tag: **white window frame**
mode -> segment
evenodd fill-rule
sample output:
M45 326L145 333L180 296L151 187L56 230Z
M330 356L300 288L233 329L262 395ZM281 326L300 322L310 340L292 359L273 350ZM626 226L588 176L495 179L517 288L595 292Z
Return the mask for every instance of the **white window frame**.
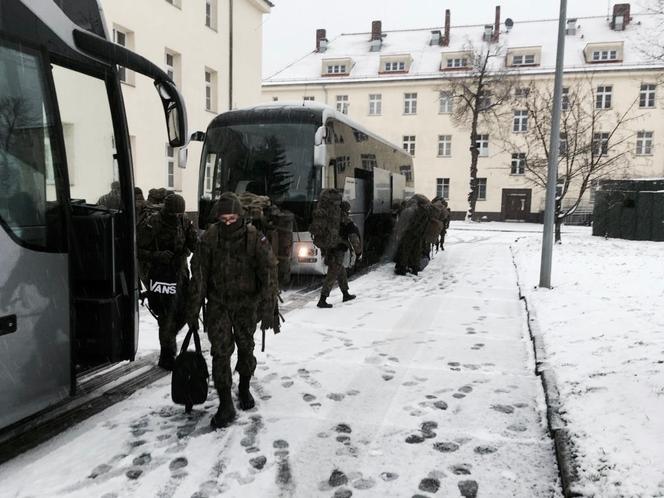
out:
M464 68L468 67L468 57L453 57L446 59L446 67L449 69L453 69Z
M595 156L599 155L604 156L608 156L608 148L609 132L597 132L593 134L592 144L593 152ZM599 150L597 149L598 145L602 146L601 147L601 155Z
M218 0L205 0L205 26L217 32L218 5Z
M515 98L526 98L529 96L530 92L530 88L528 87L517 87L515 90Z
M452 135L438 135L438 152L437 157L452 157Z
M313 96L303 96L303 101L315 101L315 97Z
M528 110L515 110L513 116L513 133L520 133L527 132L528 128Z
M113 26L113 42L130 50L133 50L133 33L129 30L116 25ZM118 75L121 82L130 85L134 85L134 72L122 66L118 66Z
M453 95L451 91L439 91L439 114L451 114L454 109L454 99Z
M408 152L411 156L415 156L416 144L416 136L414 135L405 135L404 134L402 144L403 142L403 149Z
M636 155L643 156L648 156L653 155L653 131L648 131L642 130L637 132L636 145Z
M417 92L412 92L410 93L404 93L404 115L415 115L417 112Z
M570 95L570 91L569 87L563 87L561 93L561 111L565 111L569 110L570 106L570 101L569 97Z
M175 153L174 148L167 144L166 145L166 188L175 190L176 180L176 176Z
M511 164L510 175L520 176L525 174L526 164L526 153L511 153Z
M382 115L382 94L369 94L369 116L378 116Z
M563 157L567 155L569 145L567 135L566 133L560 133L559 140L559 156Z
M491 107L491 101L492 95L491 91L487 90L483 90L479 95L477 101L478 106L480 111L486 110Z
M640 87L639 98L639 108L655 108L656 86L655 84L647 83L642 83Z
M535 65L535 54L517 54L512 56L512 66L530 66Z
M612 85L601 85L597 87L595 107L597 109L611 109L612 103Z
M348 114L348 109L350 104L348 95L337 95L336 98L336 110L344 114Z
M441 197L446 200L449 200L450 190L450 178L436 178L436 196Z
M402 72L406 70L406 65L405 61L388 61L386 63L385 61L383 68L385 73L386 72Z
M617 50L596 50L592 52L592 62L614 61L618 60L617 57Z
M205 109L208 111L212 111L212 98L213 100L212 93L212 72L206 69L204 72L205 76Z
M487 197L487 178L485 177L478 177L477 180L477 201L486 201Z
M327 74L347 74L346 68L347 70L347 68L346 64L328 64L327 67Z
M204 194L212 194L213 172L213 168L212 155L208 155L205 165L204 188Z
M479 150L479 157L489 157L489 134L478 134L477 137L476 144Z

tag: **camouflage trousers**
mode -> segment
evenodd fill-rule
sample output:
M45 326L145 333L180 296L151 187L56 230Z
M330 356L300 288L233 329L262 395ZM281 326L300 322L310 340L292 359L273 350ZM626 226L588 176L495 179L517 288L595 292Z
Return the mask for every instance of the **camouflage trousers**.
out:
M256 367L256 359L254 355L254 335L257 323L257 308L255 303L246 303L239 305L232 306L216 305L210 305L207 310L208 315L206 319L208 337L211 345L212 363L212 375L215 387L219 394L232 386L231 356L237 344L238 354L235 369L241 376L252 376Z
M332 250L325 257L325 262L328 266L327 273L324 279L321 291L321 297L325 298L328 297L336 281L337 282L342 293L346 293L348 291L349 287L346 270L343 265L344 251Z

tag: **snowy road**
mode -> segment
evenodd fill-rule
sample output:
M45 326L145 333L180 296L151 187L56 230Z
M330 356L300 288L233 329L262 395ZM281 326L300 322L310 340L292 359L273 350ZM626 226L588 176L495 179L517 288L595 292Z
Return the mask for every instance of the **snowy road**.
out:
M268 337L266 354L257 353L259 364L253 388L258 403L254 411L242 412L236 424L225 431L211 432L207 425L217 403L212 389L208 403L189 416L171 404L168 378L158 382L42 446L0 467L0 496L102 496L106 498L132 496L184 497L229 496L255 497L443 496L540 497L559 496L555 459L544 421L544 404L540 381L534 374L532 354L508 243L515 235L469 231L451 232L446 252L438 254L421 275L395 278L391 267L384 267L351 283L358 300L342 304L337 290L332 293L332 310L318 310L313 302L288 314L282 335Z

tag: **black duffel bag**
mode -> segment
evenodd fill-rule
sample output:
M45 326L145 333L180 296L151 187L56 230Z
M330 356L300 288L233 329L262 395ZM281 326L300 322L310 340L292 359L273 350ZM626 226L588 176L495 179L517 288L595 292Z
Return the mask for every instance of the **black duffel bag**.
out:
M174 403L184 405L186 413L190 413L193 405L202 404L207 400L209 374L207 364L201 350L200 339L197 330L190 328L183 342L180 353L176 358L172 374L171 390L172 400ZM188 348L191 336L194 335L195 351L189 351Z

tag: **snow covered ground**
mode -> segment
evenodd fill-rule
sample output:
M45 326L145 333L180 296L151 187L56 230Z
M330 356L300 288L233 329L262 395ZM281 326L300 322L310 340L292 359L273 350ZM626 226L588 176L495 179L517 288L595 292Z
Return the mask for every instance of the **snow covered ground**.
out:
M510 245L520 233L452 230L446 247L418 277L394 277L391 266L381 268L350 283L357 300L341 304L338 290L332 293L333 310L318 310L314 301L289 313L281 336L269 335L266 353L256 352L260 363L252 386L258 407L240 415L235 426L212 433L208 424L217 402L212 388L208 402L189 415L170 401L169 378L165 378L37 448L0 467L0 497L60 496L103 497L148 496L171 497L241 496L272 497L427 496L560 497L556 465L545 422L543 393L534 366L523 305L519 299ZM149 334L150 318L145 315L141 347L144 352L157 348L156 329Z
M664 244L592 237L589 228L563 235L563 244L555 247L552 276L553 290L535 288L539 279L540 238L525 236L513 244L523 289L543 336L548 362L555 369L562 402L563 416L571 432L580 468L580 489L584 494L599 497L629 496L649 497L664 496L664 256Z

